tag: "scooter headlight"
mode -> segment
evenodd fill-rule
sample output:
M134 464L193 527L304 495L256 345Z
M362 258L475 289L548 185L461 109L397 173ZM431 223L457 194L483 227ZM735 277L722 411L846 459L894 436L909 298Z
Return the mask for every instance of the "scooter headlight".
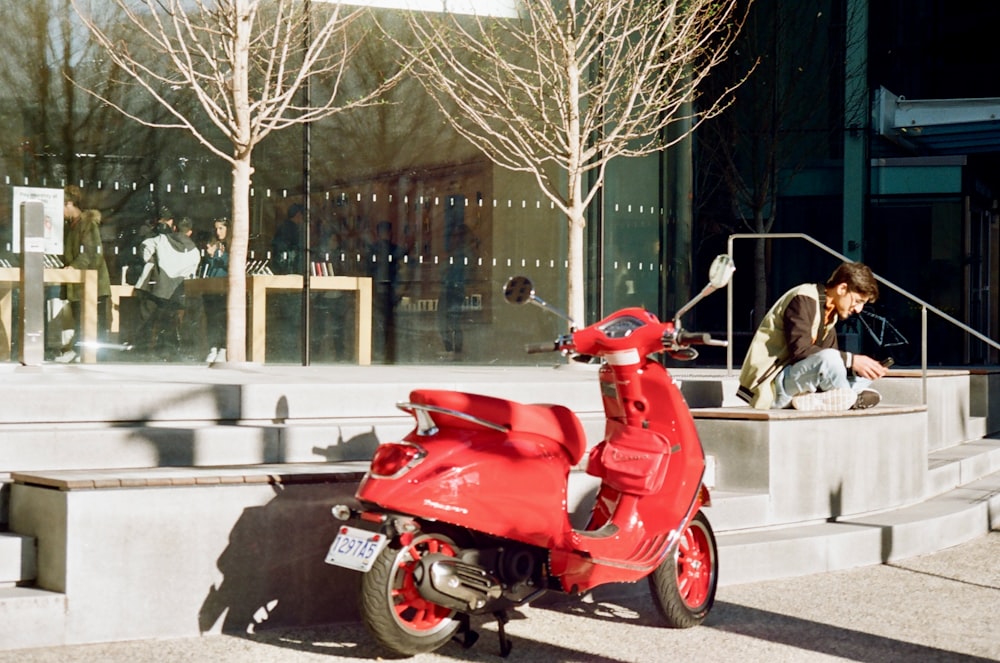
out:
M370 466L370 476L377 478L386 478L391 479L396 478L419 464L427 454L426 450L415 444L399 442L382 444L377 447Z

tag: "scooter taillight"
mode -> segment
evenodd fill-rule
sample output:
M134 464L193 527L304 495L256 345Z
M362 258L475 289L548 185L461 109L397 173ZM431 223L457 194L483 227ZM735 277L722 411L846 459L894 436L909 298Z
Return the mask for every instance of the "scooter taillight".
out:
M378 446L373 457L370 468L370 475L376 478L396 478L420 463L427 454L426 450L416 444L402 443L387 443Z

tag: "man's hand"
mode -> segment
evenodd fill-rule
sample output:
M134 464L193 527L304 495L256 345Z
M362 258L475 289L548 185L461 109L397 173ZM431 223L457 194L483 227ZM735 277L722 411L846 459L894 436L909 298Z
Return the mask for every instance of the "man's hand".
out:
M876 360L866 355L855 354L853 356L852 369L856 375L873 381L884 376L888 373L888 369Z

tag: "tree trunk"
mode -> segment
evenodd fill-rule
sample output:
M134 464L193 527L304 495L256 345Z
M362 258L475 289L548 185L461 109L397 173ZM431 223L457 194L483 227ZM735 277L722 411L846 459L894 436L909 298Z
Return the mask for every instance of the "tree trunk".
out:
M236 16L232 61L232 94L235 125L232 187L232 225L233 234L228 277L227 317L227 363L246 363L247 330L246 319L246 261L248 252L250 219L249 196L251 183L253 142L252 138L249 82L250 18L253 8L247 0L237 0L235 8Z
M754 301L752 319L753 330L758 327L768 309L766 257L766 239L759 238L754 241Z
M567 313L578 327L583 327L586 323L584 264L584 235L585 221L582 208L578 202L573 208L573 214L567 220L568 224L567 273L567 294L568 308Z
M248 251L250 218L249 197L252 170L249 152L244 158L236 162L233 167L232 194L232 237L228 277L226 352L228 363L246 363L247 330L246 317L247 306L246 267Z

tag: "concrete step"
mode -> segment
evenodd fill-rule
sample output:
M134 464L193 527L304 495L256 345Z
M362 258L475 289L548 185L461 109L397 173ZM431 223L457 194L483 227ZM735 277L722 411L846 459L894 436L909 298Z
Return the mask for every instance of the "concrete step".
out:
M339 601L356 584L356 577L316 564L305 574L301 561L321 558L336 527L328 507L351 496L365 466L364 462L267 467L134 470L44 473L18 476L15 521L27 534L62 521L65 531L49 535L47 579L39 574L38 585L53 591L45 592L18 587L0 595L0 650L121 639L198 636L199 617L207 604L217 609L221 620L210 629L223 628L226 605L238 616L250 616L259 604L257 589L244 594L246 587L267 587L295 609L283 616L289 625L323 614L333 620L351 618L314 591L317 581L334 588ZM706 513L715 527L720 547L720 583L737 584L876 564L928 553L965 542L1000 526L1000 476L997 472L918 505L831 522L814 522L779 528L756 527L768 496L717 491ZM591 477L574 471L575 495L586 496ZM75 535L64 546L50 544L71 530ZM133 536L138 527L149 536ZM342 482L330 472L343 472ZM316 605L302 603L313 596Z
M1000 470L1000 437L978 439L931 452L928 456L928 472L927 493L928 497L942 493L959 486L965 485Z
M10 532L0 532L0 587L18 584L33 581L36 577L37 567L36 563L37 557L36 541L34 537L26 536Z
M706 511L714 530L718 532L737 531L764 527L768 526L768 518L770 497L767 493L711 490L711 506Z
M885 563L934 552L972 540L1000 525L1000 471L916 505L860 517L788 527L717 533L720 559L720 584L736 584L790 577Z
M174 466L201 466L369 460L380 442L402 438L413 428L413 419L398 410L396 416L367 419L341 419L322 421L232 422L224 423L203 421L131 424L63 424L6 426L0 444L0 469L4 472L54 470L105 469ZM580 419L591 445L603 438L605 422L603 415L583 412ZM0 491L0 512L3 506L3 495Z
M28 587L0 587L0 646L0 650L56 646L66 644L64 637L67 608L67 599L64 594Z
M602 403L597 381L597 366L575 364L555 370L551 367L415 366L340 366L308 367L278 366L210 369L201 367L130 365L48 365L29 371L1 368L8 405L0 411L0 425L110 422L116 424L207 422L317 422L340 419L378 420L400 415L395 403L407 400L413 388L451 389L481 393L528 402L560 402L578 412L602 412Z
M928 449L932 451L949 447L966 441L980 438L987 434L988 424L985 412L973 412L972 403L979 395L973 393L973 382L968 370L945 370L937 369L928 372L926 383L928 420L927 429ZM884 404L923 404L923 379L920 371L911 369L893 369L888 376L872 384L882 395ZM976 388L984 388L987 384L976 382Z

